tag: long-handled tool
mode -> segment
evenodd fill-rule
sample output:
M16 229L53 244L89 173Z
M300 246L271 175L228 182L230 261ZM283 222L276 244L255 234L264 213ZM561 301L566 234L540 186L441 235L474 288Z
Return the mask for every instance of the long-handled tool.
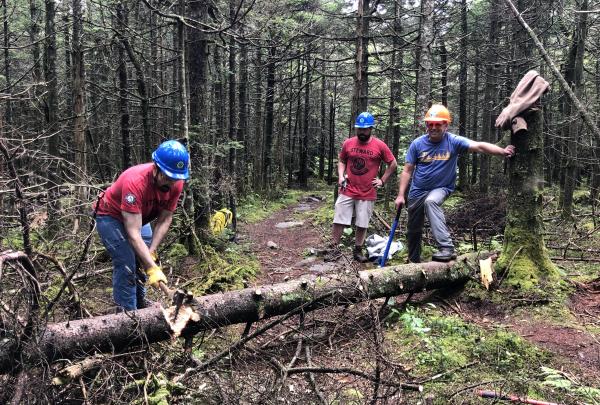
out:
M402 206L399 206L397 210L395 218L393 223L391 227L389 236L383 256L380 259L379 268L384 267L388 257L388 255L390 248L399 220L400 214L401 214Z
M159 281L158 284L159 289L171 300L171 305L175 306L173 317L173 321L176 321L180 310L183 304L189 304L193 299L193 295L188 291L177 288L170 288L164 281ZM152 253L154 262L160 265L160 260L157 253Z

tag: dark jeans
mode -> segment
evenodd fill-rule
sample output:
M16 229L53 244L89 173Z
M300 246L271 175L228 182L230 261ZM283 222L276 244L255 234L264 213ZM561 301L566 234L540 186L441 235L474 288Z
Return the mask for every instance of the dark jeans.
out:
M104 245L112 258L113 264L113 274L112 278L113 290L113 298L116 304L126 310L135 310L143 307L146 290L145 286L146 276L142 271L137 270L135 253L128 240L126 232L122 223L118 220L110 216L103 215L96 218L97 230ZM149 223L141 228L141 235L145 243L149 245L152 239L152 230Z

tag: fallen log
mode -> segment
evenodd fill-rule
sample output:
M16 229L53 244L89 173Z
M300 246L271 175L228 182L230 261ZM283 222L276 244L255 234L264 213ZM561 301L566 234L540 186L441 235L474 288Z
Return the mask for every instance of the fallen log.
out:
M340 274L331 274L322 276L306 275L298 279L282 283L199 297L194 299L189 306L180 309L176 324L170 321L176 308L172 307L166 309L155 307L134 311L65 322L50 324L22 351L15 353L16 344L12 344L6 339L0 343L0 372L5 373L18 364L29 367L48 362L105 352L117 352L129 347L167 340L179 335L188 336L206 330L233 324L253 322L287 313L301 306L305 312L328 306L344 305L365 300L436 289L467 281L476 265L476 259L463 256L456 261L447 263L434 262L393 266L379 269Z

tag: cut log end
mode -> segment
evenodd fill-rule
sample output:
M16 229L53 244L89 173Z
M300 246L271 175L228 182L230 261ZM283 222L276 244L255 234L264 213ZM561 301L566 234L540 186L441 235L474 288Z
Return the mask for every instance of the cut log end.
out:
M172 332L173 338L179 337L184 329L187 327L189 322L200 322L200 315L194 311L190 305L182 304L179 308L174 306L165 309L161 307L163 315Z

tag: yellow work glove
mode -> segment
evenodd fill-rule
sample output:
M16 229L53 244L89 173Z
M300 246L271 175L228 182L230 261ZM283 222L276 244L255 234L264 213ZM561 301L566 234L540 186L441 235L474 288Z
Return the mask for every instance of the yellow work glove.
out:
M153 266L153 267L146 269L147 281L148 284L152 286L157 288L158 287L158 283L161 281L167 284L167 279L166 277L159 266Z
M158 263L159 259L158 254L156 251L152 251L154 252L150 252L150 255L152 259L155 263Z

